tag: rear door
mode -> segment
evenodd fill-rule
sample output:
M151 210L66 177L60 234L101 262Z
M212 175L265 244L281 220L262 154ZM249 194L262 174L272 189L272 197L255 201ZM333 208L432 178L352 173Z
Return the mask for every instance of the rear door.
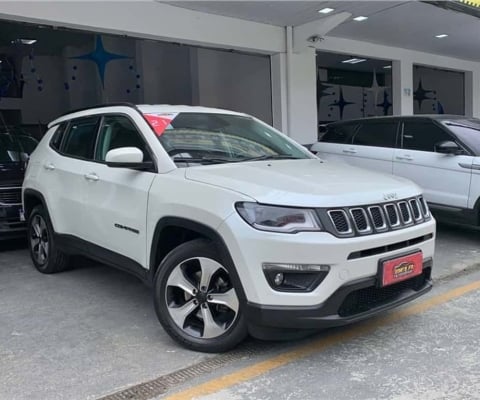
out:
M348 152L351 164L364 168L373 170L384 173L393 174L393 158L397 135L398 125L394 119L380 121L375 121L371 120L361 123L352 138L352 145L342 151Z
M351 143L351 139L358 126L358 123L334 123L326 126L326 131L317 143L313 144L311 148L312 152L325 159L345 160L349 157L349 153L344 151L349 143Z
M86 161L92 160L98 126L99 117L87 117L72 120L69 124L64 123L59 126L53 136L49 148L41 162L38 181L43 185L42 192L46 198L47 204L53 219L55 230L59 233L71 235L86 239L85 230L85 211L84 207L86 196L84 173Z
M396 120L392 119L378 121L374 120L365 120L350 124L345 124L333 125L321 140L321 142L312 146L312 151L317 151L319 156L325 158L335 158L340 159L352 165L385 173L392 174L393 170L393 159L394 149L397 138L398 124Z
M428 119L411 119L403 121L401 135L401 147L395 151L394 164L394 174L407 178L415 182L423 189L427 201L435 204L456 207L467 208L471 177L473 157L467 154L461 155L455 155L435 153L435 144L444 141L456 141L455 137L443 127Z

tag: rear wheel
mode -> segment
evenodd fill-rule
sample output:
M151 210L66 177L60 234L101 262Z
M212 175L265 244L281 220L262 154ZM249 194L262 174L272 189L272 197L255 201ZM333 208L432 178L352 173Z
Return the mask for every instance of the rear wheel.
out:
M190 349L207 352L222 352L231 349L243 340L247 334L246 325L240 307L238 297L229 272L212 243L206 240L200 239L182 244L171 252L162 262L156 275L154 287L154 297L156 313L162 325L172 338Z
M37 270L43 273L48 274L59 272L64 270L68 265L68 256L59 250L56 245L54 238L54 232L48 214L42 205L38 205L31 211L28 221L28 241L31 258Z

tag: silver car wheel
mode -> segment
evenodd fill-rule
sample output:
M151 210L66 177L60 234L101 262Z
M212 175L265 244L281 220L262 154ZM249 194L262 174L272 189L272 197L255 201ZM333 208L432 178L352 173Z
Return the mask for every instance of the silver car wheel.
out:
M173 268L168 278L165 293L165 299L168 311L175 324L186 333L194 337L205 339L213 339L225 334L233 324L239 313L239 301L230 279L228 271L219 263L213 259L202 257L195 257L184 261Z

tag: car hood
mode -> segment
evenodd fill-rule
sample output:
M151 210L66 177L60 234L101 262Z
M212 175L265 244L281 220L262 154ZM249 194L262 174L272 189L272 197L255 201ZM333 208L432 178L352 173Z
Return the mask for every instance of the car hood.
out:
M245 162L186 168L185 177L190 180L229 189L243 194L252 198L260 203L282 205L309 207L334 207L380 203L397 198L399 199L417 195L421 192L418 186L407 180L399 177L369 171L341 163L316 159L305 160L284 160Z

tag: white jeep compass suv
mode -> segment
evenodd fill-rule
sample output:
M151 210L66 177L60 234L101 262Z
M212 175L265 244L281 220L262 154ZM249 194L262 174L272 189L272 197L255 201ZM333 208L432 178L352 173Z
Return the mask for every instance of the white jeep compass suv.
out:
M29 160L23 188L23 205L28 224L31 257L36 268L45 274L65 270L71 256L81 254L130 272L153 286L155 309L161 324L174 339L192 349L211 352L224 351L236 345L249 333L256 337L269 338L357 321L416 298L430 290L435 224L418 187L410 181L321 160L289 138L251 116L228 111L196 107L122 104L105 106L70 113L55 120Z

